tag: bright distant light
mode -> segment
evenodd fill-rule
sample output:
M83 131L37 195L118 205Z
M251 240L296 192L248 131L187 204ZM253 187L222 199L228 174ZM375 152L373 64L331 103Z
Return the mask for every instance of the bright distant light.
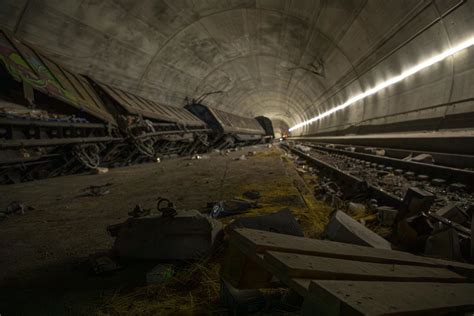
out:
M356 102L365 98L389 86L399 82L404 79L436 63L441 61L450 56L462 50L474 45L474 37L440 54L428 59L396 76L391 78L372 88L356 96L351 98L344 103L308 120L295 125L288 130L291 131L310 124L338 111L342 110L352 105Z

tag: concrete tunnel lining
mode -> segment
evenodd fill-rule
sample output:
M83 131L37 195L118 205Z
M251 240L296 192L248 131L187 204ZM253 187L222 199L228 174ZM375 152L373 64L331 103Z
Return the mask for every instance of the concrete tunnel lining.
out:
M55 1L8 1L1 2L1 12L11 12L2 19L1 26L13 32L22 39L37 45L73 69L166 104L182 106L186 96L192 97L212 90L224 90L223 94L209 97L206 101L212 106L249 116L264 115L276 118L277 113L291 113L290 117L277 115L289 125L308 119L342 102L351 96L421 58L468 36L472 23L473 4L467 1L394 1L390 2L360 1L331 2L325 1L237 1L228 3L216 2L138 2L114 1L95 2ZM381 93L353 109L346 110L298 132L302 134L314 134L320 131L332 131L358 124L371 118L413 110L410 119L417 120L427 113L418 114L418 108L459 99L470 93L457 86L456 76L466 80L472 80L474 67L465 57L455 56L452 61L444 61L451 66L427 70L408 83L402 82L389 91ZM319 76L303 69L287 70L292 67L307 67L320 59L324 61L325 76ZM452 87L450 93L430 96L429 91ZM431 85L432 78L439 78L441 86ZM421 102L409 102L404 95ZM467 111L472 111L472 107L465 107Z

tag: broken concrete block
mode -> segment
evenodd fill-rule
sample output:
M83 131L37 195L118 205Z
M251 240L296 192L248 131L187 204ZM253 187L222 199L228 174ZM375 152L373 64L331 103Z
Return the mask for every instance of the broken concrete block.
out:
M248 228L265 231L273 232L290 235L299 236L303 237L304 235L296 219L293 215L289 209L285 209L271 214L265 215L248 217L244 217L237 219L228 225L226 229L231 230L237 228Z
M220 291L220 297L222 304L228 308L230 315L246 315L251 313L255 313L263 309L266 304L266 300L264 296L260 290L253 289L247 290L240 290L235 288L228 282L222 279L221 278Z
M330 240L341 242L362 245L382 249L391 249L391 244L386 240L380 236L353 219L342 211L336 211L326 228L325 233L326 238Z
M457 223L462 224L466 223L469 219L469 217L467 214L454 204L449 204L444 207L440 209L435 213L438 215L444 217L452 221Z
M156 266L146 274L146 280L147 284L155 284L162 283L172 278L175 272L173 265L169 264L159 264Z
M462 259L460 248L460 243L459 236L457 232L454 228L448 228L448 229L441 231L435 233L429 237L426 242L425 254L429 256L451 260L457 261Z
M381 206L377 208L378 218L381 225L386 227L391 226L394 224L398 211L392 207L386 206Z
M407 213L410 214L428 211L431 207L436 197L431 193L422 189L414 187L410 187L407 191L403 200L404 205Z
M222 224L215 220L196 211L179 211L175 217L149 216L129 218L123 225L113 225L113 231L116 236L114 248L120 257L134 259L175 260L186 260L197 259L208 254L212 251L215 244L222 235Z
M410 249L419 251L423 251L426 241L428 237L433 231L434 227L427 217L419 214L412 216L408 217L398 222L397 229L397 238L399 242L403 244Z

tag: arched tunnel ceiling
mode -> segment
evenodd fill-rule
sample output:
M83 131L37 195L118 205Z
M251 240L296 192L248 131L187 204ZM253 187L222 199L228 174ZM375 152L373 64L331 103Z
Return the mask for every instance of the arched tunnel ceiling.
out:
M356 80L366 65L377 61L377 51L390 34L403 27L409 17L432 5L432 1L400 0L380 1L368 0L103 0L1 0L0 5L0 24L14 33L20 38L39 47L75 70L90 75L95 78L170 105L183 106L185 97L195 97L207 92L222 90L223 94L214 94L205 100L208 104L233 112L250 116L265 115L290 126L319 111L317 105L323 96L338 89L351 80Z

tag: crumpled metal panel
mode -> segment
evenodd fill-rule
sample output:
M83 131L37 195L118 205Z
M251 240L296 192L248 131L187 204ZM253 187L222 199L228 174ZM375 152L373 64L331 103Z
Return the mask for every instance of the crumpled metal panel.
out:
M112 87L102 83L99 83L100 87L112 98L130 113L143 116L143 117L181 124L185 126L199 126L206 127L205 123L185 109L167 105L159 104L155 102L137 95Z
M110 114L101 100L85 78L78 74L73 73L51 60L39 52L26 45L9 35L4 31L0 30L0 61L15 80L26 83L31 86L36 90L68 104L78 109L105 121L115 125L116 123L114 119Z

